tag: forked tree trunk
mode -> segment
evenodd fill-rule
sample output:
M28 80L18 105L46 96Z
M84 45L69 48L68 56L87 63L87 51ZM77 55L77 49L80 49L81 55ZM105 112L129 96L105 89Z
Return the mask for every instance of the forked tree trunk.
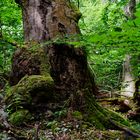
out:
M121 124L119 123L125 124L126 122L122 117L117 114L108 110L104 109L96 103L93 94L97 93L93 77L88 69L86 55L82 48L75 48L74 46L63 43L59 44L55 43L50 45L46 47L47 53L51 67L51 75L53 78L56 85L56 89L59 90L62 97L70 97L73 109L80 110L83 114L85 119L91 122L96 126L101 129L108 128L113 128L119 126L115 124ZM24 36L26 42L38 42L38 43L57 38L57 36L62 37L67 36L67 37L81 33L78 27L78 21L81 15L68 0L22 0L22 5L24 25ZM14 78L18 75L13 75ZM21 70L19 66L19 71ZM24 76L25 72L22 76ZM13 69L14 71L14 66ZM16 59L15 60L16 63Z

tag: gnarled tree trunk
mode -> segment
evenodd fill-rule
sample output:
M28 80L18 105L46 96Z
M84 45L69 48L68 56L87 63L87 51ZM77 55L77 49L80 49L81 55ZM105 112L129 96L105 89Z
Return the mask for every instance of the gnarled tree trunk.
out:
M25 1L27 0L22 0L21 4L23 12L23 16L24 34L25 42L37 43L41 43L46 42L53 39L66 37L70 39L74 36L80 34L80 30L78 26L78 21L82 15L77 8L72 4L68 1L64 0L31 0ZM64 43L60 44L56 44L52 44L45 47L46 53L51 67L50 72L53 78L56 85L56 89L61 93L63 93L64 97L70 96L71 93L74 93L83 88L87 87L94 95L97 91L94 83L93 76L92 78L87 65L87 60L85 52L82 47L76 48L74 46ZM17 67L17 64L13 65L13 73L12 77L18 79L16 82L21 79L24 75L28 74L28 75L35 74L39 74L41 73L32 70L30 70L34 72L30 74L24 70L26 66L21 67ZM21 71L22 68L22 76L18 75L16 71ZM14 60L16 63L18 58L16 57ZM19 65L21 65L22 61L19 61ZM20 56L22 55L22 51L20 51ZM30 69L30 65L27 62L28 66ZM29 58L24 58L27 59Z
M60 92L61 97L71 97L71 104L72 108L80 111L83 113L85 120L92 122L96 126L101 129L119 127L115 124L125 124L128 122L117 114L111 111L105 109L98 105L95 100L93 94L96 94L96 89L93 77L92 77L87 65L87 60L86 55L82 48L76 48L72 45L69 45L65 43L53 43L47 46L46 45L47 54L51 68L50 71L51 75L54 80L56 89ZM54 39L54 38L67 36L68 37L81 33L78 27L78 21L81 15L68 0L22 0L22 4L24 27L24 33L25 41L31 43L35 42L39 43ZM27 64L25 60L23 67L18 67L20 68L16 70L20 72L23 68L23 77L26 73L24 73L24 68ZM13 78L18 77L18 72L13 72ZM30 73L32 75L32 68ZM22 58L28 60L28 59L29 58ZM14 61L18 61L15 58ZM13 71L15 69L13 66ZM22 52L20 55L22 56Z

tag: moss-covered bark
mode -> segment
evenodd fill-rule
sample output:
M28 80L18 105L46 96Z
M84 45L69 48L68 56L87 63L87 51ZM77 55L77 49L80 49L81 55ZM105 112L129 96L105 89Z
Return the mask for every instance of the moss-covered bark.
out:
M137 137L140 135L135 134L135 130L131 129L128 121L118 114L116 113L101 107L96 101L93 93L96 92L95 83L94 85L94 80L89 70L86 62L87 62L86 56L80 48L74 48L74 46L70 46L66 44L52 44L50 50L48 47L49 53L49 64L45 52L41 50L41 54L38 49L36 50L32 49L23 50L22 55L17 54L22 62L18 64L23 64L22 67L18 67L17 72L24 71L24 77L18 82L18 84L10 88L10 89L7 93L5 100L9 114L9 120L12 124L19 125L30 120L30 107L34 107L35 103L37 103L43 97L43 102L53 102L55 98L55 94L54 89L58 92L61 97L61 99L66 100L67 97L70 102L69 107L82 113L82 119L89 122L99 129L105 130L106 129L119 129L124 130L129 132ZM31 75L27 73L33 70L34 66L39 68L39 72L38 75ZM48 72L49 65L50 63L51 67L51 77ZM23 116L24 112L28 113L27 117ZM39 64L35 65L37 60L39 60ZM26 63L28 67L23 67L25 66ZM28 72L24 70L27 68ZM30 58L27 57L30 56Z
M61 93L59 94L63 94L63 98L66 97L66 98L70 97L72 93L74 97L75 96L74 94L79 90L84 88L88 88L89 89L91 93L96 94L97 92L96 86L94 80L94 76L93 78L88 68L87 62L87 58L86 53L83 49L82 47L76 48L72 45L69 45L65 43L54 43L48 47L48 52L49 60L51 67L50 71L51 73L52 79L53 77L57 90Z
M85 108L86 112L84 112L86 115L87 120L94 124L95 124L96 127L102 129L109 128L107 129L115 128L115 126L110 122L112 121L116 121L123 124L127 126L129 125L128 121L121 116L117 113L114 112L110 110L108 110L102 107L96 102L94 98L88 90L89 89L83 89L85 90L81 91L83 95L85 102Z
M25 115L24 111L25 112L30 113L30 111L33 107L34 109L34 104L38 104L40 102L45 102L47 103L51 101L54 102L55 93L54 90L54 84L53 80L50 76L32 75L30 76L26 76L21 79L18 84L12 87L8 90L5 98L5 102L7 107L7 111L9 114L9 121L10 121L16 125L18 125L25 122L23 121L25 120L29 120L29 115Z
M102 107L96 102L94 97L88 89L84 89L82 90L81 90L76 93L77 97L74 99L79 99L75 101L77 101L79 100L81 104L79 105L82 105L78 107L77 110L82 112L82 118L86 121L90 122L92 124L97 128L102 130L109 129L115 129L122 130L131 135L135 137L140 137L140 135L138 131L132 128L128 120L123 117L119 114L108 109Z
M43 48L39 48L38 45L33 45L33 43L32 42L32 47L29 47L29 46L17 49L13 55L12 62L12 68L10 76L10 85L16 85L20 80L22 78L26 75L42 75L49 76L49 65L48 58Z

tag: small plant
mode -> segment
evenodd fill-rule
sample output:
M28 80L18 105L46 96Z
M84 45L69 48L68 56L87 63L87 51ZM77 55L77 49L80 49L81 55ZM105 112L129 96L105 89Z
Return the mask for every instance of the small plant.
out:
M78 111L74 111L73 113L72 111L72 115L75 119L82 120L83 118L82 113Z
M56 111L54 114L55 118L59 118L60 119L66 116L67 114L67 110L65 108L64 110Z
M136 122L131 122L132 126L132 128L133 128L139 131L140 133L140 123Z
M47 128L51 129L54 135L55 133L58 129L58 122L54 120L55 121L48 122L47 124Z

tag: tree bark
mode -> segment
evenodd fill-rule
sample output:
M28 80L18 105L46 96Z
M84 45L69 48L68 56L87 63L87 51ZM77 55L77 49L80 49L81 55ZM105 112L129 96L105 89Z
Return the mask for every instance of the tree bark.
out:
M64 0L27 0L29 1L22 0L23 20L24 34L25 42L29 42L34 43L32 42L40 43L57 38L61 38L66 37L71 41L71 37L80 34L80 30L78 26L78 20L80 19L81 15L78 9L72 4L68 1ZM55 82L57 90L61 93L63 93L64 97L70 96L71 93L75 93L76 91L85 87L88 87L91 92L95 94L97 92L93 77L92 77L89 69L88 68L86 54L82 47L74 48L75 47L64 43L60 44L52 44L46 47L46 53L49 59L49 62L51 67L50 72ZM13 65L13 71L12 79L17 77L16 84L24 75L39 74L39 72L30 73L25 71L25 64L23 68L21 76L15 75L16 71L20 71L21 67L16 67L17 64ZM18 58L14 59L14 62L17 62ZM23 54L21 50L20 56ZM22 62L21 60L18 62Z
M128 4L125 6L124 11L127 17L131 19L135 19L136 18L134 14L136 10L136 0L129 0Z
M140 105L140 78L136 81L135 85L136 91L135 89L134 100L138 103L136 104Z
M64 36L69 35L79 34L80 32L78 25L78 20L80 19L81 15L81 13L76 9L74 5L70 4L69 1L63 0L22 0L23 18L24 31L24 35L25 41L36 41L40 42L55 38L59 36Z
M84 51L83 52L82 48L74 48L74 46L72 46L64 44L53 44L49 50L48 48L49 61L51 65L51 75L53 78L57 88L61 93L67 97L68 97L72 94L77 92L77 91L88 87L89 91L96 95L97 91L94 81L94 77L92 77L90 72L88 68L87 62L87 58Z

